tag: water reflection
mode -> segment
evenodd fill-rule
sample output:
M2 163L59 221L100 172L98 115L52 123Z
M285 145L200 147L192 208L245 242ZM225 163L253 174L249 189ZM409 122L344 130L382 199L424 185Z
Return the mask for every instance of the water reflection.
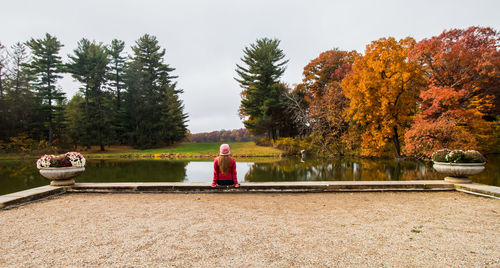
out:
M340 181L364 181L375 180L379 181L390 180L420 180L424 179L429 180L441 179L440 175L433 171L428 163L417 161L411 161L375 160L365 159L343 158L344 159L323 160L315 159L304 161L299 161L295 159L289 159L271 163L255 163L250 169L245 177L245 181L329 181L333 180Z
M438 180L443 179L444 175L436 173L432 168L431 163L416 161L373 160L369 159L346 158L330 160L310 159L303 161L299 158L293 158L263 163L245 162L237 160L237 170L239 182L290 181L361 181L376 180L380 181L389 180ZM213 175L213 161L177 161L155 160L89 160L85 172L77 178L77 182L211 182ZM34 159L29 161L0 161L0 195L49 184L38 172ZM475 182L491 185L500 186L500 155L488 157L488 163L484 172L470 178Z
M120 161L114 160L90 160L87 163L85 172L77 178L77 182L181 182L186 176L186 168L190 162L182 161L163 161L135 160L137 161L127 160Z

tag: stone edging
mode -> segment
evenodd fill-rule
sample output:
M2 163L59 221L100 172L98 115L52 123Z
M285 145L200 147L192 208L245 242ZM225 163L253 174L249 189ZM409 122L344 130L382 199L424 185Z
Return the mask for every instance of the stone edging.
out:
M500 187L490 186L478 184L453 184L438 180L433 181L331 181L309 182L269 182L253 183L249 182L241 184L240 188L226 187L220 187L214 188L210 187L210 183L78 183L69 187L64 187L44 186L1 196L0 197L0 209L6 209L52 196L67 193L313 193L336 192L374 192L397 191L457 191L500 199Z
M47 185L48 186L43 186L22 191L0 196L0 209L3 209L27 203L34 201L37 201L44 198L56 195L65 193L66 189L63 187L58 187Z

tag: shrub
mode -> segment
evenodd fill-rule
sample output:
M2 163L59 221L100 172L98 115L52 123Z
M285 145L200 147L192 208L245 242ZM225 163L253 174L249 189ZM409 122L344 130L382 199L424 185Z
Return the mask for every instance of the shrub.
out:
M275 147L286 152L286 154L293 155L299 155L301 150L307 150L309 154L310 153L317 153L318 149L317 147L313 145L312 140L313 139L309 136L310 137L300 138L296 137L296 138L287 137L283 138L279 138L274 144L274 148Z
M256 145L261 146L272 146L272 142L269 138L263 137L264 138L259 138L255 140Z
M299 140L289 137L285 137L287 138L278 138L274 144L275 147L286 152L286 153L291 155L295 155L300 153L300 149L301 150L305 148L301 148Z

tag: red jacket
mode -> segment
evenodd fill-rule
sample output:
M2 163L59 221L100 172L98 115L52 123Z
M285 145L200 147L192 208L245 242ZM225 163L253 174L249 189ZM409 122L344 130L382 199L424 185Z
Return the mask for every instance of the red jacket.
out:
M221 173L218 158L217 156L214 161L214 171L213 184L217 184L217 181L224 180L232 180L236 186L236 184L238 184L237 178L236 165L235 159L231 157L230 160L229 171L226 175Z

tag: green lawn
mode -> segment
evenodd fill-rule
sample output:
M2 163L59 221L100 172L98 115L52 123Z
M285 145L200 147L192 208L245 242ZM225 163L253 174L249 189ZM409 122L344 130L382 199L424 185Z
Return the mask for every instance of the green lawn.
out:
M141 150L134 149L129 146L114 146L106 147L106 152L100 152L98 146L94 146L88 151L81 148L76 150L83 154L87 158L148 158L157 156L161 158L211 158L219 154L219 148L222 143L218 142L209 142L205 143L181 143L173 146L161 148ZM256 145L255 142L230 142L231 152L234 157L243 157L247 158L254 157L280 157L284 152L276 148L260 146ZM35 158L40 157L37 155L5 154L7 155L0 155L0 160L17 160L27 158Z
M134 150L118 152L102 153L97 152L88 154L91 157L100 157L122 155L143 155L166 154L178 154L186 156L213 156L219 154L219 148L222 143L212 142L208 142L206 143L182 143L174 146L156 149ZM231 148L231 152L233 156L253 157L268 156L278 156L284 153L280 150L275 148L256 145L255 142L231 142L229 144Z

